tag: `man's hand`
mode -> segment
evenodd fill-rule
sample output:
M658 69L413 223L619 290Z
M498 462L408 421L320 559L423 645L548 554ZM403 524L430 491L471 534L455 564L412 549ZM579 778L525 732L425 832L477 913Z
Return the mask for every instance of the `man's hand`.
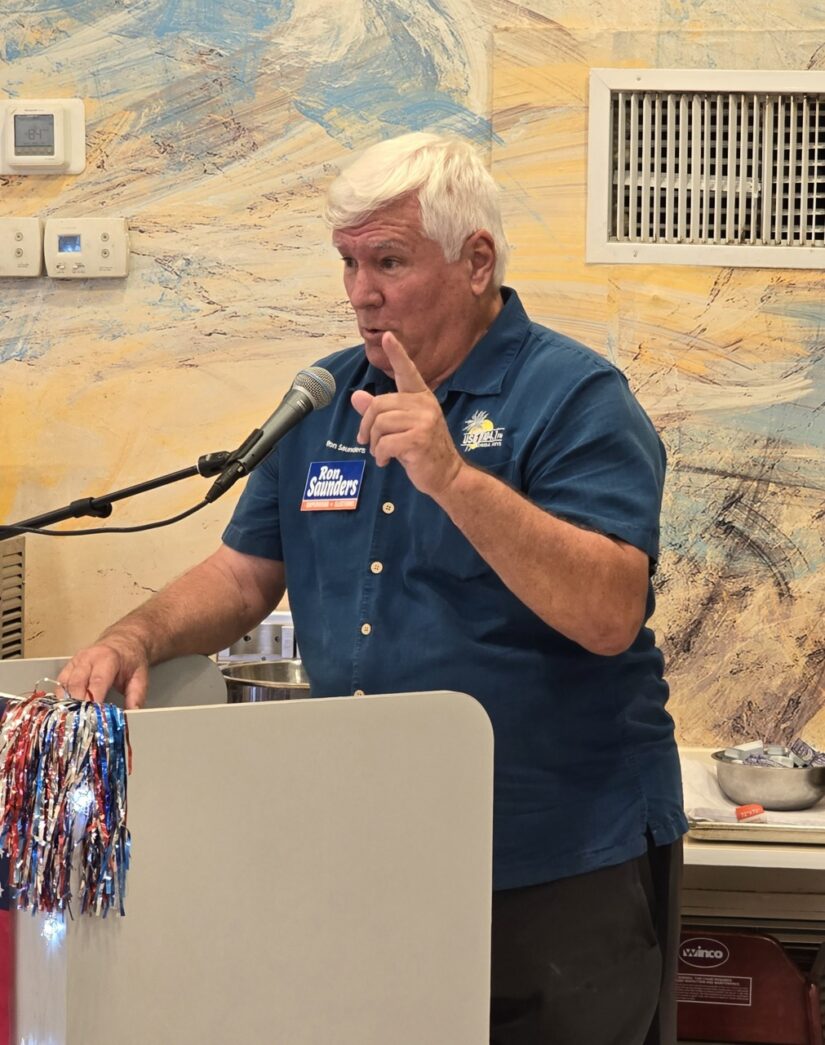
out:
M148 682L149 663L146 651L140 642L128 636L114 634L104 635L97 643L80 651L64 666L57 679L67 694L76 699L92 699L99 703L103 702L110 688L114 685L124 696L126 709L141 708L145 701Z
M361 389L353 393L351 403L362 417L357 437L359 443L367 444L378 465L383 468L393 457L401 463L414 486L420 491L436 499L454 480L464 465L444 420L441 407L401 343L392 333L386 332L382 339L382 346L393 371L398 392L375 396Z
M126 709L142 708L146 698L150 665L191 654L209 654L230 645L262 620L279 601L285 592L285 574L283 562L245 554L222 544L214 553L105 631L93 645L77 653L60 672L57 680L73 698L103 701L112 685L124 695Z

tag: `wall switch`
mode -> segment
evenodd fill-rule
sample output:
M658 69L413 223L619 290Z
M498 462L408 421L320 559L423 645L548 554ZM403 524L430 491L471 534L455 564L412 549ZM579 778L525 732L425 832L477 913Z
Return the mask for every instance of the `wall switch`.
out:
M42 223L38 217L17 218L13 217L1 217L0 222L0 277L35 277L40 275L42 270Z
M105 277L124 277L128 274L129 258L129 244L127 222L122 218L51 218L46 220L43 245L47 272L50 277L79 279Z

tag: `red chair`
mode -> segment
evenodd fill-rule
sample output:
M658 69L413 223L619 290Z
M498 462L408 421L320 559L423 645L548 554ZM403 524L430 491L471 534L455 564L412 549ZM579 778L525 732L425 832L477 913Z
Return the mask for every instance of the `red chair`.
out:
M677 1021L679 1042L750 1043L757 1045L823 1045L822 1021L818 986L802 974L776 939L765 935L695 930L682 932L679 955L677 987Z

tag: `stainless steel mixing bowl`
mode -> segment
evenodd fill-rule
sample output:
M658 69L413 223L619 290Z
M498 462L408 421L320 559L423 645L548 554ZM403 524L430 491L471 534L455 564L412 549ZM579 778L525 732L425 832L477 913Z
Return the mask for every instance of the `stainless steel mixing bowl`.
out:
M809 808L818 802L825 794L825 767L790 768L752 765L724 759L724 751L717 751L712 754L716 765L718 783L726 796L739 805L757 803L767 810L797 810Z
M232 664L221 669L227 688L227 699L228 703L254 702L293 699L309 696L309 682L301 660L296 659Z

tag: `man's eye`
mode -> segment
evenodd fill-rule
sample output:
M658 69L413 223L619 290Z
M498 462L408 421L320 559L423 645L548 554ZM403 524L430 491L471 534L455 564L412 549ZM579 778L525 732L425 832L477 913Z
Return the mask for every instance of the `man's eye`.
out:
M395 258L383 258L380 263L382 268L387 269L394 269L400 265L399 259Z
M345 268L355 268L355 263L353 258L347 257L342 257L341 259Z

